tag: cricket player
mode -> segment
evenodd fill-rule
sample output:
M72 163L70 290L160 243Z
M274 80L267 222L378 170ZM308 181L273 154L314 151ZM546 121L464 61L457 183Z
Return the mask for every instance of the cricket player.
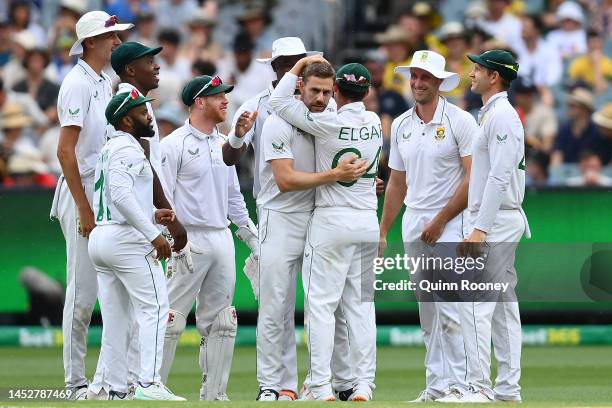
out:
M355 163L357 156L346 158L337 168L315 174L314 142L312 136L294 127L273 113L265 122L261 136L264 163L260 170L261 189L258 196L260 242L259 305L257 345L258 361L257 367L260 390L257 400L264 401L278 400L282 387L282 348L284 332L283 318L286 312L286 305L290 304L290 315L294 315L295 287L298 273L302 268L307 226L314 208L315 194L314 188L321 185L338 182L353 182L363 175L367 167L362 161ZM308 65L302 74L302 79L299 85L301 98L311 112L322 112L327 108L332 96L335 72L329 63L316 63ZM345 392L353 387L353 378L349 378L349 384L336 384L335 393Z
M114 50L111 56L111 65L121 80L118 86L118 93L129 92L135 89L138 93L146 97L150 91L158 87L159 65L155 63L154 57L161 51L162 47L150 48L136 42L127 42L122 44ZM153 183L153 203L156 208L172 209L164 194L163 189L158 177L161 170L161 155L159 147L159 133L151 103L147 101L146 106L152 121L154 135L150 138L139 138L139 142L143 147L152 167L154 179ZM127 361L117 361L121 364L128 363L129 376L128 380L130 397L134 392L137 378L139 363L139 357L137 345L138 332L136 324L131 319L129 332L130 344ZM108 386L104 380L107 376L107 371L116 369L113 367L107 367L104 363L104 348L102 348L97 369L92 382L89 387L87 400L105 399L108 392ZM170 233L174 239L173 251L178 252L186 245L187 238L186 231L176 216L167 226Z
M257 59L261 63L270 64L277 77L268 88L245 102L235 114L227 143L223 147L223 157L226 164L231 165L237 164L249 145L253 147L255 155L253 195L256 200L262 185L260 178L261 170L265 164L261 143L263 125L270 114L269 97L278 82L295 64L298 60L306 56L322 54L316 51L307 51L301 39L297 37L283 37L274 41L271 58ZM297 355L295 339L295 299L297 282L291 280L291 285L287 287L287 299L284 320L283 349L280 361L282 368L281 390L279 392L278 400L296 400L298 386ZM351 395L345 385L351 383L352 373L350 362L346 359L349 354L348 335L346 331L346 323L339 312L337 325L332 367L334 379L341 397ZM258 296L267 296L267 291L278 293L273 287L262 285L257 281L258 274L251 278L253 286L259 288ZM331 98L327 108L336 110L336 102ZM258 360L258 367L264 367L267 363ZM268 380L260 379L260 384L266 384ZM260 351L258 359L267 354ZM258 337L267 331L258 331ZM258 207L258 220L262 217ZM274 361L273 365L280 363Z
M67 285L62 324L65 383L70 399L86 399L88 382L85 375L85 362L87 333L98 291L95 269L90 261L87 249L88 238L95 225L95 218L92 210L95 166L99 154L106 140L106 120L104 112L112 96L111 79L101 70L110 61L112 50L122 43L116 33L131 28L133 24L119 24L116 16L111 16L102 11L92 11L83 15L76 24L77 39L70 51L70 55L83 55L63 80L60 88L57 105L61 129L57 152L63 174L57 185L51 211L51 218L58 218L66 241L67 271Z
M402 222L402 236L407 256L418 257L424 254L431 257L440 256L436 251L436 243L460 243L463 239L463 210L466 208L471 164L471 150L472 136L478 132L478 126L472 116L446 100L440 93L450 91L459 85L459 77L456 73L445 71L445 58L432 51L418 51L413 55L410 65L397 67L395 72L404 72L409 80L416 106L397 117L392 123L389 165L391 170L386 192L380 231L381 246L385 248L387 235L404 202L406 206ZM457 388L462 393L468 388L465 379L465 352L460 329L459 315L456 303L432 299L419 302L420 322L426 346L426 388L413 402L430 402L442 397L450 390Z
M351 400L366 401L371 399L374 386L376 345L376 328L373 302L361 302L361 278L373 276L372 265L377 252L376 245L366 244L378 242L379 232L376 212L377 204L375 177L382 145L382 131L379 117L374 112L367 112L362 101L370 88L371 76L367 69L359 64L347 64L337 72L334 94L338 107L338 112L311 113L305 103L293 97L298 77L306 66L315 62L326 62L320 55L302 58L281 80L270 97L270 106L285 121L314 136L317 172L328 171L336 167L345 156L355 155L369 163L367 171L359 180L350 183L338 182L321 186L316 189L315 207L307 234L303 268L303 278L308 318L307 327L310 349L310 370L305 382L306 389L302 399L335 400L332 389L330 364L334 345L334 313L339 306L346 317L350 342L351 358L356 379Z
M224 121L228 103L225 93L232 92L233 86L223 84L219 77L201 76L190 80L182 91L182 102L189 107L190 115L184 125L163 139L160 144L162 152L162 183L167 197L187 229L193 262L193 273L180 266L168 280L170 307L162 368L162 379L166 379L172 364L178 340L185 328L187 316L196 300L196 325L202 337L199 360L203 375L200 396L201 400L227 400L226 389L230 371L237 326L236 312L232 306L235 284L235 252L228 217L238 228L237 235L248 245L252 252L258 253L257 230L249 215L241 193L235 168L224 163L222 157L222 146L226 139L215 126Z
M132 314L139 327L140 370L134 399L145 400L165 400L184 401L185 399L174 395L163 385L159 374L168 309L168 299L165 279L159 260L169 258L171 251L170 245L153 222L166 223L174 218L174 211L166 209L155 210L153 206L153 171L137 138L153 136L152 119L146 106L149 100L134 90L115 95L110 101L105 114L108 121L116 129L102 149L96 167L95 195L94 206L97 227L91 233L89 243L89 254L97 272L101 309L104 326L102 343L105 348L105 363L110 365L105 379L111 387L107 399L126 399L128 393L127 370L128 323Z
M483 106L479 113L480 131L474 139L472 154L472 165L468 198L469 219L465 243L476 244L485 243L487 254L485 276L487 281L510 282L510 293L499 292L495 297L498 301L480 301L480 297L475 297L473 302L458 303L466 353L467 377L471 389L463 394L451 394L438 401L445 402L490 402L495 400L521 402L520 390L521 326L518 305L514 291L517 279L516 271L514 267L515 249L522 236L531 237L526 217L521 207L524 196L525 182L525 169L524 131L519 116L508 100L507 90L512 80L517 77L518 65L510 53L500 50L491 50L478 55L468 55L469 59L475 64L470 76L472 80L471 90L482 96ZM491 356L491 341L495 349L495 354L498 364L498 373L494 389L490 378Z

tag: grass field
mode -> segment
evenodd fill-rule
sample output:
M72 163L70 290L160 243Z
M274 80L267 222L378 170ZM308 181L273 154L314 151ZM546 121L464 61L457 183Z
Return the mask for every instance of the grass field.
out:
M552 347L540 348L531 347L523 349L523 407L612 407L612 347ZM0 406L66 407L67 403L50 401L25 402L7 399L7 390L13 388L54 388L62 386L62 362L60 349L0 348ZM423 366L424 348L379 348L378 355L377 387L374 401L368 404L373 407L395 407L409 405L404 402L414 398L424 386L424 371ZM78 406L106 406L121 407L175 406L186 407L206 404L198 402L200 377L196 348L183 348L178 350L168 386L177 394L188 398L188 403L110 402L77 402ZM257 391L255 368L255 349L251 347L238 347L235 352L228 393L233 402L225 404L235 407L260 406L254 401ZM97 361L98 349L90 349L87 359L89 379ZM304 368L306 364L306 349L299 349L299 367ZM305 374L302 370L299 377L301 382ZM309 403L309 405L322 405L326 403Z

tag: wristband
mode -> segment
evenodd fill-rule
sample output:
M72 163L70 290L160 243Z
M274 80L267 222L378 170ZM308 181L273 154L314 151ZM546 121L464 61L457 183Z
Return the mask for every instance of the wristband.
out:
M228 141L231 147L235 149L238 149L242 147L244 143L244 138L240 138L236 136L234 132L231 132L229 136Z

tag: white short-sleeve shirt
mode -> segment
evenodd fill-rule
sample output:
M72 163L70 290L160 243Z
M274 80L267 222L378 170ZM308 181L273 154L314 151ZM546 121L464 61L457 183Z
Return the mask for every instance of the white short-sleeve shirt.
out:
M80 59L66 76L61 85L57 103L60 127L77 126L81 128L76 148L76 156L81 177L86 184L93 178L98 156L107 138L107 121L105 115L105 110L112 96L111 79L105 73L97 74L84 60Z
M408 208L415 210L436 210L444 208L457 189L464 175L461 157L471 156L472 140L479 131L478 125L472 116L440 96L432 122L424 123L413 108L396 118L392 123L389 165L391 169L406 172L407 195L404 202Z
M292 159L294 162L293 166L295 170L310 173L315 173L315 158L313 137L291 125L273 113L267 118L262 131L260 145L263 151L262 155L265 161L260 169L259 179L262 186L257 198L257 206L282 212L306 212L314 210L315 189L304 190L281 193L275 180L270 161L278 159Z

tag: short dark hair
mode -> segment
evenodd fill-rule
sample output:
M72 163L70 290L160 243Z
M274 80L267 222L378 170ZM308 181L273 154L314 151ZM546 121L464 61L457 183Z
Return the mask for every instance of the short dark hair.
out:
M503 90L507 90L506 91L511 87L511 82L513 81L510 81L504 78L498 71L488 68L484 67L485 70L487 71L488 75L493 75L494 72L497 72L500 78L501 83Z
M330 78L335 79L335 70L329 62L325 61L326 62L318 62L312 63L308 65L302 70L301 75L303 81L306 82L307 78L312 77L324 78L325 79Z
M586 150L582 151L579 155L578 159L579 163L583 161L587 160L593 157L595 157L599 159L600 163L604 164L603 163L602 157L597 153L591 150Z
M588 30L587 31L587 38L595 38L593 37L600 38L601 36L601 34L597 29L591 28Z
M214 76L217 70L215 64L209 61L201 59L197 59L192 65L192 70L196 72L197 76L206 75L210 76Z
M179 32L173 29L166 29L159 32L158 36L158 40L160 43L164 42L169 43L175 46L179 45L181 41L181 37Z
M536 29L539 33L543 33L545 29L545 26L543 22L541 17L539 15L531 13L528 13L522 16L525 18L531 21Z
M351 101L356 102L362 101L365 97L367 93L367 90L362 92L358 92L346 90L340 87L338 87L338 89L341 95Z

